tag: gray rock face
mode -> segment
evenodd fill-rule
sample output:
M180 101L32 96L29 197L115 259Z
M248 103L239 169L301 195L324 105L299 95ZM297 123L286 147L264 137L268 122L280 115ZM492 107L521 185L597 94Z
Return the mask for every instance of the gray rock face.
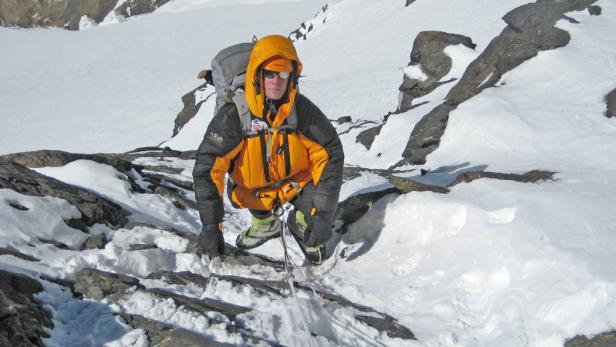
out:
M48 337L43 328L52 328L53 326L50 313L46 311L34 300L33 295L44 290L39 282L24 275L12 273L0 270L0 346L14 346L18 347L45 346L41 338Z
M0 4L0 26L14 26L26 28L37 27L58 27L73 30L79 30L79 23L82 16L87 16L96 23L100 23L114 8L119 0L2 0ZM170 0L127 0L115 11L126 18L152 12Z
M459 83L454 86L447 96L447 103L456 105L479 93L486 88L492 87L499 81L503 74L518 66L525 61L536 56L539 51L558 48L567 45L570 39L569 33L561 29L555 27L555 23L564 16L565 12L584 9L597 0L573 1L566 1L549 0L523 5L507 13L503 18L508 25L488 46L480 56L470 64Z
M199 110L202 103L206 101L213 95L215 95L215 93L209 96L205 99L197 103L196 101L195 94L196 90L205 89L207 85L206 82L200 86L194 89L182 96L183 109L180 111L176 117L172 137L177 135L182 128L186 124L196 115Z
M375 137L379 135L382 128L384 124L382 124L377 126L364 130L357 135L356 138L356 142L358 142L362 144L366 149L370 149Z
M419 65L422 71L428 79L422 80L411 78L405 74L403 82L399 89L402 94L400 103L398 107L398 112L403 112L411 108L413 99L429 94L431 92L440 85L451 81L438 82L450 71L452 64L451 58L444 53L444 49L450 45L462 44L467 47L474 49L476 46L469 37L461 35L435 31L425 31L419 33L415 39L411 53L411 58L409 66L414 66Z
M427 155L433 152L440 144L440 140L446 128L450 112L457 107L444 103L432 110L419 121L414 128L402 154L403 157L407 159L404 162L419 165L425 163Z
M85 190L67 184L53 178L42 175L23 166L14 162L7 161L6 159L0 159L0 188L11 189L22 194L34 196L50 196L64 199L77 208L81 213L81 218L76 220L66 221L67 225L78 228L83 230L86 226L90 226L96 223L106 224L110 224L114 226L121 226L127 222L120 206L115 204Z
M602 9L600 6L592 5L594 6L589 6L588 9L589 14L593 15L597 15L597 16L602 14Z
M201 347L206 346L210 347L227 346L234 346L214 341L204 336L195 333L188 330L176 327L142 317L138 315L122 314L120 316L131 326L137 329L141 329L145 331L149 340L150 346L165 347Z
M604 113L606 117L610 118L615 117L616 117L616 89L615 89L605 96L605 100L607 108L606 112Z
M170 1L168 0L128 0L116 9L116 12L121 14L126 18L152 12L161 6Z
M76 293L85 297L97 300L101 300L109 296L116 299L121 297L127 289L135 287L143 289L143 287L136 278L119 274L115 274L94 269L81 269L76 275L74 287Z
M50 26L71 29L69 30L79 30L79 22L82 16L87 16L99 24L104 18L117 4L118 0L4 0L0 2L0 25L5 26L15 26L27 28L41 26Z
M88 238L85 243L85 249L103 249L108 242L107 238L105 234L97 234L99 235L94 235Z
M39 150L37 151L23 152L10 154L2 156L0 158L15 162L29 168L52 167L56 167L63 166L71 162L78 160L89 160L114 167L119 171L126 172L134 168L139 169L141 168L136 166L128 160L123 158L119 155L109 154L89 154L73 153L56 150Z
M503 19L508 25L468 67L460 80L449 92L444 103L436 107L429 113L415 126L404 150L403 155L404 159L392 167L396 167L405 164L424 164L427 156L440 146L440 139L447 125L449 113L461 103L478 94L483 90L490 87L494 87L504 74L527 60L536 56L539 51L552 49L565 46L570 40L569 33L554 26L559 19L565 18L564 13L571 11L585 9L597 0L576 0L572 1L550 0L540 0L535 3L526 4L515 9L506 14Z
M576 336L576 337L566 341L565 347L611 347L616 346L616 331L610 331L595 336L591 338L584 336Z

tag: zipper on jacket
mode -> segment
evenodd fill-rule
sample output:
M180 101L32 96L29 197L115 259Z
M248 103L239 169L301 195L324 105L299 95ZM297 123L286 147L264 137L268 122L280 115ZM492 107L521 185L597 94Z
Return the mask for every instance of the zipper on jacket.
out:
M283 152L285 164L285 177L287 177L290 175L291 171L290 151L289 147L288 132L284 131L286 132L283 132Z
M270 179L269 169L269 165L267 152L269 149L266 142L265 135L266 132L260 131L259 133L260 143L261 145L262 163L264 173L265 181L268 182L272 179Z

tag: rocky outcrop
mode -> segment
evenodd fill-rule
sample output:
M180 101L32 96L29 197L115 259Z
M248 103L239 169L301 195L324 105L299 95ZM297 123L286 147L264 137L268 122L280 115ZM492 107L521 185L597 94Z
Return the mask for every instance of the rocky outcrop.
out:
M444 103L431 110L414 128L403 152L404 159L392 167L408 164L420 165L425 163L427 155L433 152L439 146L441 137L445 130L450 112L461 103L478 94L485 89L496 86L502 75L537 55L539 51L553 49L565 46L570 40L569 33L556 27L554 23L563 18L567 19L566 12L586 9L597 0L580 0L563 2L559 0L538 0L537 2L523 5L507 13L503 18L507 26L468 67L460 80L449 92Z
M403 82L399 89L401 93L400 103L398 106L398 111L403 112L409 110L412 106L412 102L414 99L428 94L442 84L451 82L454 80L443 81L439 81L448 74L452 66L452 60L443 50L448 46L461 44L469 48L473 49L477 46L472 42L471 38L461 35L437 31L423 31L418 34L414 41L408 66L414 66L420 69L426 78L422 79L411 77L405 74Z
M241 277L237 276L221 275L212 274L208 278L188 272L178 272L176 273L167 271L150 274L147 278L164 280L168 283L178 285L188 285L193 284L201 287L205 287L222 282L226 282L230 284L234 287L250 287L263 295L272 295L286 298L290 295L288 282L282 281L275 281ZM312 288L296 281L294 284L298 290L302 291L309 295L316 293L320 298L338 305L352 309L358 312L354 316L356 320L387 334L389 337L411 340L416 339L411 330L401 325L392 317L386 314L376 311L370 307L354 303L341 296Z
M595 336L591 338L584 336L577 336L574 338L567 340L564 347L611 347L616 346L616 331L610 331Z
M82 17L87 16L95 22L100 23L105 17L116 5L119 0L4 0L0 2L0 25L5 26L14 26L26 28L42 26L45 27L56 27L65 28L71 30L79 30L79 24Z
M183 127L196 115L200 108L202 104L210 98L213 94L204 99L197 102L196 99L195 93L200 90L207 88L207 83L205 83L185 94L182 98L183 108L178 114L175 119L175 125L173 131L172 137L176 136Z
M445 131L448 121L450 112L457 107L444 103L433 109L427 114L416 124L411 133L409 140L401 156L405 158L404 163L419 164L423 164L428 154L432 153L440 144L440 140Z
M327 19L327 12L329 7L326 3L316 15L315 18L302 23L301 23L300 27L293 31L287 37L294 42L298 42L300 40L306 40L309 33L313 31L315 27L315 23L321 22L325 23Z
M434 185L428 184L409 178L395 176L391 171L384 170L376 173L386 177L393 187L367 193L354 195L339 203L336 214L336 218L339 222L335 231L340 234L346 233L349 225L355 222L367 213L372 205L378 200L389 194L406 194L412 192L423 192L428 191L440 194L446 194L450 192L450 188L461 183L469 183L478 179L484 178L513 181L523 183L540 183L544 181L554 181L555 172L540 170L534 170L521 174L502 173L486 171L469 171L463 172L456 176L450 183L445 186ZM352 174L351 177L357 177Z
M206 298L199 299L170 292L163 289L147 289L142 286L137 278L93 269L82 269L77 274L74 286L77 294L91 299L100 300L106 299L116 303L135 293L144 293L161 300L171 302L185 310L201 315L211 324L225 325L227 331L240 334L246 340L256 344L264 343L266 346L269 342L258 337L249 329L245 328L242 320L236 318L239 314L248 313L252 309L214 299ZM154 334L160 336L161 332L160 328L165 329L165 324L155 324L154 329L150 326ZM149 321L137 320L135 327L142 326ZM222 317L213 313L220 313L226 317ZM134 321L130 318L129 322Z
M537 183L545 181L551 181L555 180L554 175L557 173L543 170L534 170L521 174L510 174L485 171L471 172L465 172L456 177L456 179L447 186L451 187L460 183L469 183L477 179L484 178L513 181L523 183Z
M607 108L605 113L604 114L605 116L609 118L616 117L616 89L615 89L605 96L605 100Z
M213 347L233 346L233 345L217 342L207 337L188 330L165 324L161 322L149 319L139 315L134 315L123 313L120 315L126 323L136 329L142 329L146 333L148 340L150 346L165 347L200 347L204 346Z
M49 337L45 332L45 328L52 328L53 325L50 313L44 310L40 304L35 301L33 295L42 291L43 287L39 282L24 275L12 273L0 270L0 346L30 347L31 346L44 346L42 338Z
M90 160L99 163L111 166L122 172L128 172L135 167L130 161L120 157L119 155L107 154L87 154L73 153L56 150L39 150L35 151L23 152L5 155L0 157L2 159L13 161L29 168L52 167L56 167L63 166L71 162L78 160Z
M114 11L120 14L126 18L153 12L155 10L170 1L168 0L127 0Z
M79 30L80 20L85 16L95 23L99 23L118 5L118 0L2 0L0 4L0 26L13 26L26 28L37 27L58 27L73 30ZM126 18L152 12L170 0L127 0L114 11L119 15Z
M536 56L539 51L558 48L567 45L570 39L569 33L555 26L556 22L562 18L565 12L572 10L576 7L564 6L562 2L550 1L546 1L523 5L507 13L503 18L508 25L488 46L480 56L469 65L459 83L454 86L447 95L447 103L454 105L461 103L476 95L486 88L495 86L503 74L518 66L525 61ZM584 8L594 2L594 0L587 0ZM585 2L577 1L580 5Z
M33 196L50 196L66 200L81 212L81 218L65 221L67 225L86 231L87 227L97 223L108 224L115 226L121 226L127 222L120 206L116 204L87 191L60 181L53 178L42 175L19 164L5 159L0 159L0 188L11 189L22 194Z

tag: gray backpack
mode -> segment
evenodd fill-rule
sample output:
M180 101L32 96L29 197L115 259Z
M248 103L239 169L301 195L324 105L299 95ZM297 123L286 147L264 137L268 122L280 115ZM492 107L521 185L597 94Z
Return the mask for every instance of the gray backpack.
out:
M245 100L244 91L246 71L252 50L254 46L254 42L250 43L241 43L232 45L222 50L213 58L211 63L212 71L210 84L215 87L216 97L215 115L225 103L232 102L234 103L238 111L242 125L242 129L244 136L254 136L259 134L252 129L252 115ZM297 116L295 110L295 106L287 118L287 123L284 127L286 131L294 131L297 127Z

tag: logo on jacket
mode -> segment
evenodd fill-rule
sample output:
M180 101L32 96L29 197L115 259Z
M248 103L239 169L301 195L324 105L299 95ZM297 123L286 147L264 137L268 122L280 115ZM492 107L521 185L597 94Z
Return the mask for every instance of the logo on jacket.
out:
M207 139L214 144L219 147L222 147L223 141L224 140L222 136L216 133L217 132L210 131L207 135Z
M268 125L265 121L257 119L252 119L251 126L251 130L254 131L258 131L269 128L268 127Z

